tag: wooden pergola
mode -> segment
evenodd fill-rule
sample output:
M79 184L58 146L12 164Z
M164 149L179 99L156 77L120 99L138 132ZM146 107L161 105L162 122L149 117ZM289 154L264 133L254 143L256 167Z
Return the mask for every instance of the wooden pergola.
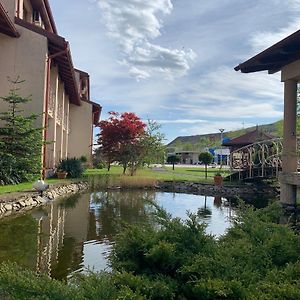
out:
M297 172L298 161L297 146L297 134L296 130L297 114L297 84L300 80L300 30L289 36L234 68L235 70L244 73L249 73L261 71L267 71L271 74L281 71L281 80L284 84L284 127L282 165L282 172L279 178L281 186L281 202L288 205L295 205L297 196L297 186L300 186L300 173Z

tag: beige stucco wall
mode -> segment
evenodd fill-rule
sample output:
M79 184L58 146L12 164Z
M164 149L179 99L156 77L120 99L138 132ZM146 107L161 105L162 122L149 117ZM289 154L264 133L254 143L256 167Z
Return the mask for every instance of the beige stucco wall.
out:
M26 80L17 87L20 88L18 93L25 97L31 96L32 100L23 107L28 114L33 113L41 114L44 109L44 97L45 75L45 63L48 50L47 39L40 35L25 29L21 27L17 26L18 31L22 34L20 38L12 38L0 33L0 96L4 96L8 95L9 91L12 87L7 78L15 79L19 76L21 80ZM36 126L43 127L43 116L40 116ZM0 110L3 111L7 109L2 100L0 103Z
M70 104L70 111L69 109L70 117L70 130L68 144L68 157L75 157L79 158L83 155L87 157L90 163L91 162L92 146L92 142L91 140L93 127L92 122L92 105L86 102L82 102L82 106L77 106L73 104Z
M46 63L48 51L48 43L47 38L20 26L15 25L21 36L18 38L13 38L0 33L0 97L8 95L12 85L6 78L16 79L19 75L20 80L26 80L18 86L20 95L24 97L31 97L32 101L26 104L22 107L25 114L30 114L35 113L40 115L35 125L40 128L44 126L45 110ZM91 162L91 139L93 127L92 122L92 105L83 101L80 107L69 103L69 98L64 89L64 84L59 80L58 69L55 65L51 68L50 97L54 98L54 107L51 117L49 115L47 133L47 141L53 142L46 146L46 167L51 169L55 167L60 159L67 157L79 157L85 155ZM12 19L14 18L15 0L4 0L5 7L12 15ZM7 111L7 106L4 102L0 100L0 111ZM59 123L57 119L59 105L62 112L62 121ZM79 81L79 74L76 72L76 80Z

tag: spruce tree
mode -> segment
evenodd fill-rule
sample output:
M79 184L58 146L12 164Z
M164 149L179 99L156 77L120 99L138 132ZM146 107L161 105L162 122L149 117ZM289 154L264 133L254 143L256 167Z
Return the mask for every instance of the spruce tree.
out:
M41 169L42 132L42 128L36 128L34 123L40 115L36 114L27 114L27 111L20 108L22 106L31 101L31 97L23 97L18 94L19 89L18 86L24 81L20 81L18 77L16 80L10 80L13 86L8 95L0 98L7 106L7 110L4 112L0 112L0 184L15 184L20 182L32 180L40 175Z

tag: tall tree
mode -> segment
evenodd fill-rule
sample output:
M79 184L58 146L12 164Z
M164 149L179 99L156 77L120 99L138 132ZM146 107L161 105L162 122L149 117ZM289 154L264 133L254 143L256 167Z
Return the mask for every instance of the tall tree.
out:
M34 123L40 115L36 114L26 114L25 110L20 108L31 100L31 97L23 97L18 94L19 89L18 86L23 82L18 79L11 81L13 86L8 95L4 97L0 97L1 100L7 104L7 111L3 112L0 112L0 119L1 123L0 132L0 180L2 184L15 183L31 180L40 175L41 169L41 151L43 142L42 141L42 128L36 128Z
M211 153L207 152L204 152L199 154L199 161L205 165L205 177L207 180L207 167L211 162L212 164L213 158L213 157Z
M101 130L100 134L98 136L98 144L100 145L102 153L108 165L108 169L110 168L110 164L114 161L118 161L122 164L123 168L124 175L127 169L127 168L134 158L136 158L140 152L140 142L142 137L145 132L146 125L138 116L131 112L127 112L120 114L116 112L110 112L109 120L101 121L99 125Z

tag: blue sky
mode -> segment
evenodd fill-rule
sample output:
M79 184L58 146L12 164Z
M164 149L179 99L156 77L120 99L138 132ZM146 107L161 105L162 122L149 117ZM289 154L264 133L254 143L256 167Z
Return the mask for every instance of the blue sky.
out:
M155 120L160 124L168 142L178 136L217 132L219 127L229 130L272 122L282 118L283 114L283 87L280 81L280 74L269 75L264 72L252 74L242 74L232 70L236 65L276 42L300 28L300 0L250 0L212 0L208 1L178 0L72 0L72 4L59 0L50 0L59 33L70 42L74 65L90 74L92 99L103 106L102 118L106 119L108 111L131 111L137 113L141 118Z

